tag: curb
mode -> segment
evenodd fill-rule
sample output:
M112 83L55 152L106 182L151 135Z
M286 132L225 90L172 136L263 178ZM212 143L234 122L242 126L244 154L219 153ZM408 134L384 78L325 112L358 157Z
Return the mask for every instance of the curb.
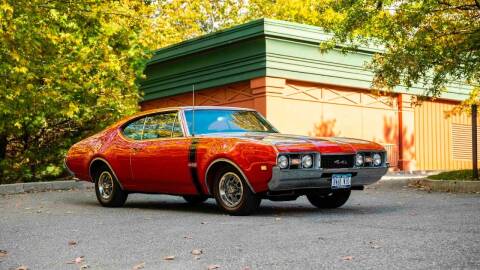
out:
M457 181L435 180L429 180L424 177L385 177L370 187L400 189L410 186L415 187L421 187L430 191L452 192L461 193L480 193L480 181ZM33 192L39 192L59 190L73 190L71 189L81 190L93 188L93 184L88 182L82 181L67 180L63 181L37 182L10 184L0 185L0 195L6 195Z
M0 185L0 195L5 195L22 193L33 192L38 192L58 190L66 190L77 189L81 190L93 187L93 183L83 182L79 182L72 180L66 180L64 181L37 182L25 183L21 183Z
M382 188L401 189L407 187L412 179L410 178L399 178L401 179L395 178L389 178L385 179L383 178L371 186L367 186L366 188Z
M409 183L411 186L424 188L428 191L450 192L457 193L480 193L480 181L462 181L442 180L438 180L420 179L418 180L411 180Z

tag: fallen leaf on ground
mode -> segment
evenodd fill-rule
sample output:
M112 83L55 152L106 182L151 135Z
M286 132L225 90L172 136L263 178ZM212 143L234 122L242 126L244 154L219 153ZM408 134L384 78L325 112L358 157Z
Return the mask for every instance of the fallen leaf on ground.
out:
M141 262L143 263L140 263L136 265L131 269L133 270L139 270L144 268L145 266L145 262Z
M191 254L194 255L200 255L204 252L200 249L195 249L191 251Z
M164 257L164 260L174 260L175 258L175 256L168 256Z
M207 224L207 222L201 222L201 224Z
M90 268L91 267L87 264L83 264L85 265L80 266L80 270L82 270Z
M70 240L69 242L68 240L68 245L71 246L77 245L77 242L74 240Z
M8 255L8 252L4 250L0 250L0 258L4 257Z
M29 268L27 266L23 265L18 267L14 270L28 270Z
M68 264L79 264L83 262L84 262L84 256L81 256L77 257L73 260L69 262L66 263Z
M207 269L210 270L217 269L221 267L218 265L209 265Z
M353 256L345 256L341 258L345 261L349 261L353 260Z
M381 246L377 244L373 241L369 241L369 244L372 249L377 249L381 248Z
M194 239L190 236L185 236L182 238L187 239Z

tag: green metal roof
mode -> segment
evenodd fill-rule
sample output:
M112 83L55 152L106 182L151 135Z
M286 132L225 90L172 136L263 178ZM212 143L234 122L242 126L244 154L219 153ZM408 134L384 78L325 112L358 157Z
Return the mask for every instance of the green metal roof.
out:
M334 49L324 53L320 52L319 43L330 38L320 27L268 19L260 19L228 29L199 37L157 50L149 62L145 71L147 79L141 82L141 88L144 92L144 101L188 92L192 91L192 84L198 90L214 87L264 76L277 77L296 80L368 89L371 85L373 74L370 70L365 69L364 64L371 60L373 53L381 52L381 48L369 47L361 47L356 51L345 54L338 50ZM448 90L441 96L448 99L459 100L467 99L470 89L468 85L456 83L448 86ZM420 95L424 93L425 89L419 85L408 89L400 86L393 91Z

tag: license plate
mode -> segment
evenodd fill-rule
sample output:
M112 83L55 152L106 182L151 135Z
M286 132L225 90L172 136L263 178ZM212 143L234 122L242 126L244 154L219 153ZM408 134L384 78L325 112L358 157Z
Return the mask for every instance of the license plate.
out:
M351 174L333 174L332 176L331 187L333 189L351 188Z

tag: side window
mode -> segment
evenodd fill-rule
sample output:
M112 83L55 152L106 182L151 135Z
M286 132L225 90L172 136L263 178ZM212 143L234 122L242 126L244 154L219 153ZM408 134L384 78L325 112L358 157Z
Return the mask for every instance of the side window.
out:
M141 140L144 126L146 118L142 118L130 123L123 129L123 134L127 137L136 140Z
M147 117L145 122L145 126L142 139L153 139L160 138L179 137L183 136L180 124L178 118L178 112L170 112L168 113L162 113L154 115Z

